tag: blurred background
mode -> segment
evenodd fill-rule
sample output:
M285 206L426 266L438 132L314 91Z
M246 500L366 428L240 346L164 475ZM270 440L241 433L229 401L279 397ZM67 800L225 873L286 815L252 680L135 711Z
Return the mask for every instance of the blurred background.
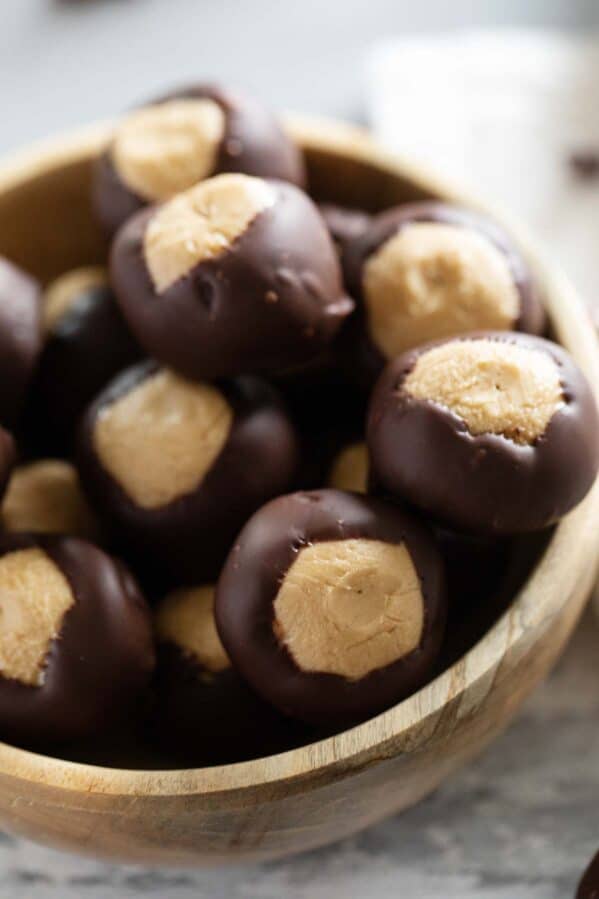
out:
M0 130L0 152L61 129L100 117L104 117L173 83L207 77L227 80L258 94L263 100L287 109L364 119L367 115L365 56L375 41L388 35L436 31L475 25L534 25L586 29L599 26L598 0L372 0L111 0L2 0L0 7L0 83L5 85L5 124Z
M592 155L599 176L599 119L595 110L596 85L599 81L599 45L592 36L599 27L598 0L358 0L78 0L2 0L0 7L0 70L5 118L0 133L0 154L87 122L112 117L128 107L182 83L210 78L241 88L278 109L339 117L370 126L387 145L470 184L482 195L517 213L551 246L559 249L561 262L584 295L592 299L598 275L593 224L599 215L599 178L578 178L567 162L573 154Z

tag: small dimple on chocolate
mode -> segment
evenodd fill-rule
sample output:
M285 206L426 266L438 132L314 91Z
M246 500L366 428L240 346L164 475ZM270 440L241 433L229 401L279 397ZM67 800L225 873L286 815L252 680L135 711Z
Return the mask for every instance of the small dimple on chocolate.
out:
M321 289L320 279L316 276L314 272L308 271L301 274L301 282L306 291L313 297L320 298L322 292Z
M197 295L200 302L207 311L210 318L214 318L215 314L216 296L214 287L210 281L199 275L197 279Z
M284 287L292 287L297 285L297 278L294 272L285 267L280 267L275 274L276 280Z

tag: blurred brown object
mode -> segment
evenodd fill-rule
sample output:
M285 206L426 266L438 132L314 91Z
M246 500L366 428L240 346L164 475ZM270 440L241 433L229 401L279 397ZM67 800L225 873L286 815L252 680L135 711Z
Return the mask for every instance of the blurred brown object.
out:
M599 149L580 149L572 152L569 158L569 165L572 172L578 179L587 181L594 180L599 177Z

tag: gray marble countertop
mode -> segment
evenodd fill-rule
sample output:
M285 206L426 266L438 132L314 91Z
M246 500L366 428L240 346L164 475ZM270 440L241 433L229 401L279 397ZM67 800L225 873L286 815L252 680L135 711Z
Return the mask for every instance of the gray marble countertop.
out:
M478 760L440 788L436 794L413 809L341 843L288 860L252 866L191 871L134 869L75 858L0 834L0 896L15 899L128 899L154 895L170 899L358 899L392 897L413 899L571 899L584 867L599 845L599 625L589 611L553 675L528 703L513 726Z
M154 895L171 899L381 899L388 896L423 899L569 899L584 866L599 844L599 629L589 613L553 676L526 706L516 723L485 755L416 808L343 843L290 860L256 866L192 872L153 871L108 865L64 855L0 833L0 896L15 899L123 899ZM599 26L599 7L595 0L459 0L420 0L417 4L385 0L303 0L302 4L268 0L3 0L0 4L0 82L4 85L0 153L80 123L108 115L170 84L207 76L242 84L277 106L348 117L362 115L363 98L361 61L364 51L375 38L398 31L492 23Z

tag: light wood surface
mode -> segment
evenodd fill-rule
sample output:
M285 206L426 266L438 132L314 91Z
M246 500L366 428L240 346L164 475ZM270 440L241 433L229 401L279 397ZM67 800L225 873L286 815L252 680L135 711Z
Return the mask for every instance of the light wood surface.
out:
M583 504L558 527L540 563L505 615L465 657L419 693L375 719L338 736L275 757L219 768L172 771L145 771L110 769L65 762L0 744L0 826L52 845L121 860L190 865L281 856L333 841L418 801L498 734L558 657L580 614L596 574L599 536L599 489L597 485ZM0 251L46 280L75 265L102 261L105 249L89 212L89 161L106 140L108 126L101 126L36 148L0 165ZM436 195L478 205L471 197L407 163L381 151L361 132L343 124L295 120L290 125L307 152L312 186L321 198L378 209L411 198ZM595 338L580 300L560 272L546 265L526 233L506 222L526 252L543 287L555 335L573 353L599 391L599 366Z

